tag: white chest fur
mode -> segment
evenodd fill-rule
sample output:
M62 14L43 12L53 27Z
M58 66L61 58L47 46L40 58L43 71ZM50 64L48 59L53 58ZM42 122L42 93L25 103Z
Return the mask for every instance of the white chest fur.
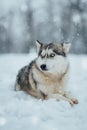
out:
M65 74L62 78L62 75L57 75L59 74L53 75L49 73L44 73L35 68L33 70L33 74L35 81L36 79L38 89L45 93L45 94L58 93L59 91L59 93L64 90L65 84L66 86L67 74Z

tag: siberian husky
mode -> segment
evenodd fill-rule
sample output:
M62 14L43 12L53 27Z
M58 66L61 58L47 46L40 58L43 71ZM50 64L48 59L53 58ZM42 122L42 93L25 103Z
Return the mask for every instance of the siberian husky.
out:
M78 100L75 99L70 97L68 93L66 91L66 84L69 77L69 66L70 68L69 62L67 56L71 44L69 43L59 43L61 44L54 43L44 44L38 41L36 41L37 50L37 54L38 54L37 58L34 60L28 65L24 67L19 71L16 79L15 88L16 91L22 90L34 97L38 98L39 99L45 99L54 98L58 100L63 100L68 101L71 105L76 104L78 104Z

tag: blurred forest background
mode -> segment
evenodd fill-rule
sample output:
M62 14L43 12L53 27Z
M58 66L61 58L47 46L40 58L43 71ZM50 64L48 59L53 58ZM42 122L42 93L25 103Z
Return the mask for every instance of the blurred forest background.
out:
M78 54L87 53L87 0L0 0L0 53L28 53L31 49L31 48L35 47L35 42L37 39L45 43L56 42L60 42L58 43L65 41L70 42L72 43L72 47L71 52L74 53Z

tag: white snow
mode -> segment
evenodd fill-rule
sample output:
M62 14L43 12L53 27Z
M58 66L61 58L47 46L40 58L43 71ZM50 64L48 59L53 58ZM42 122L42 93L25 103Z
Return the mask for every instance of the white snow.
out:
M87 108L87 56L83 55L75 56L77 55L70 55L69 57L71 64L71 77L68 86L69 91L71 91L74 96L79 100L79 104L72 107L70 105L68 102L62 101L58 102L54 99L50 99L46 101L38 100L28 95L21 91L17 92L14 91L14 84L17 72L23 66L29 63L36 55L35 53L31 54L20 55L12 54L8 54L0 55L0 130L87 130L87 112L86 114Z

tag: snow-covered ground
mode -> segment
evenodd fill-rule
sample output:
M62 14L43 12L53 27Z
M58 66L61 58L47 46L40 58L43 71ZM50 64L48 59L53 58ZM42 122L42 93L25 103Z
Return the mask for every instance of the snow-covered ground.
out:
M71 64L71 77L68 85L68 89L73 92L71 93L79 100L79 104L72 107L70 106L68 102L66 102L62 101L58 102L54 99L51 99L46 101L38 100L34 98L33 98L21 91L17 92L14 91L14 83L17 72L21 67L27 64L35 57L35 53L26 55L16 55L12 54L6 55L0 55L0 130L87 130L87 56L82 55L76 56L78 55L70 55L69 57Z

